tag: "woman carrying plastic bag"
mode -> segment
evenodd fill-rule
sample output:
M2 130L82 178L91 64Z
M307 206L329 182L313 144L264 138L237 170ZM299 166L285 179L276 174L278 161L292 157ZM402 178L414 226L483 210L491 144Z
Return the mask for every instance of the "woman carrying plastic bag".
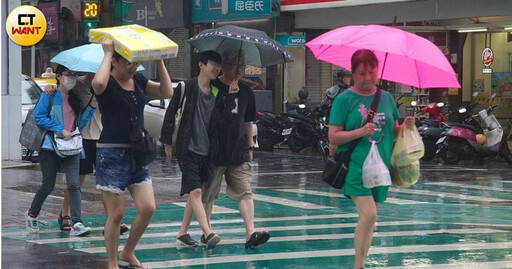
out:
M382 171L387 171L389 176L390 160L393 147L393 140L395 132L399 129L398 119L400 118L393 96L387 92L377 89L376 84L378 80L378 60L372 51L363 49L357 51L352 55L351 62L354 85L336 97L331 109L329 124L329 141L337 146L337 154L347 151L353 141L357 141L357 145L351 153L343 191L345 195L351 198L357 207L359 216L354 235L354 241L355 255L354 268L364 268L367 254L372 242L373 230L377 216L377 207L386 200L388 186L382 186L370 188L365 187L362 180L363 164L369 153L372 145L367 138L382 140L374 145L384 165ZM381 93L379 101L374 113L371 113L372 102L379 92ZM414 121L414 117L407 117L403 123L412 128ZM366 123L367 118L373 116L370 122Z

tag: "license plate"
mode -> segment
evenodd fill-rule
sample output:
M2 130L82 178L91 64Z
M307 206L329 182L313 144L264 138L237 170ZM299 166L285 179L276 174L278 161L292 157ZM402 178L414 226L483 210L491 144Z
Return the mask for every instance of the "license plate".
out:
M291 134L292 128L287 128L289 129L285 129L282 131L282 135L287 135Z

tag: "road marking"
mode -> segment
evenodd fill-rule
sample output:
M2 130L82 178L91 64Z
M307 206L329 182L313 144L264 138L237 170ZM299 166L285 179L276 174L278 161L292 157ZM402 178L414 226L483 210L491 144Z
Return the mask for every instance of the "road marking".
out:
M335 224L327 224L307 225L285 226L263 227L258 227L258 229L266 230L270 232L275 231L315 230L324 229L351 228L356 227L357 223L337 223ZM27 240L27 242L40 244L63 243L97 241L105 240L103 236L90 236L88 237L73 237L61 238L45 239ZM377 226L381 227L387 226L410 225L417 225L434 224L434 222L426 221L390 221L386 222L378 222ZM142 235L142 238L150 238L175 237L178 232L170 232L164 233L160 232L150 233L147 232ZM227 228L223 229L218 229L214 231L219 234L245 234L245 228ZM191 235L202 235L202 231L200 230L188 232Z
M431 196L442 197L452 198L464 200L468 200L484 202L502 202L509 201L503 199L487 197L458 194L450 193L436 192L427 190L409 189L404 189L390 188L389 191L390 192L408 194L415 194Z
M224 263L243 262L269 260L276 260L314 258L323 257L350 256L354 255L354 249L333 249L331 250L317 250L290 252L266 253L260 254L238 255L234 255L218 257L208 257L189 259L173 260L154 262L146 262L143 264L149 268L165 268L174 267L219 264ZM459 243L439 245L410 245L395 247L371 247L369 255L376 254L414 253L417 252L425 253L429 252L450 251L469 251L479 249L508 249L512 248L512 242L499 242L495 243ZM427 246L432 246L432 249L426 249Z
M329 209L334 207L329 206L321 205L305 202L276 197L274 197L258 194L254 194L253 192L252 196L253 200L267 202L292 207L303 209Z
M512 190L506 190L505 187L497 187L478 185L473 185L460 183L450 182L425 182L422 184L431 185L441 186L458 187L470 189L486 190L504 192L512 192Z
M215 205L213 205L212 214L226 214L239 213L239 211L234 209L229 208ZM186 202L175 202L171 204L173 204L181 207L185 207L186 206Z
M275 191L279 191L293 193L304 194L320 196L327 197L331 197L342 198L349 199L344 196L344 195L340 193L330 192L316 191L300 189L274 189ZM413 204L428 203L426 202L421 202L412 200L408 200L395 198L386 198L386 203L405 205L406 204Z
M475 228L473 229L455 229L425 230L402 231L384 232L375 232L373 237L384 237L407 236L419 236L441 234L483 234L502 233L507 231L482 228ZM271 237L270 242L287 242L300 241L298 242L313 240L324 240L347 239L353 238L353 233L345 233L341 234L336 234L306 235L293 236ZM137 244L137 250L152 249L174 248L178 247L176 243L164 243L142 244ZM94 247L92 248L77 248L77 250L89 253L106 253L105 247ZM234 239L222 240L218 245L244 244L245 241L244 237L239 239ZM124 245L119 245L119 252L123 249Z
M502 260L504 261L480 262L461 262L459 263L455 262L448 264L435 264L413 265L402 266L382 267L378 267L381 269L476 269L474 268L483 269L509 268L512 268L512 261Z
M359 214L352 213L347 214L338 214L320 215L298 216L281 217L261 218L255 218L254 221L255 223L262 222L271 222L294 221L315 220L330 219L357 218ZM157 223L149 224L148 228L181 227L181 221L177 222L163 223ZM243 223L243 219L238 218L236 219L225 219L211 220L211 224L228 224ZM2 236L14 236L23 234L27 233L25 229L17 231L9 232L2 232ZM56 233L61 234L61 231L55 230L40 230L39 234L47 234ZM92 231L98 231L103 230L103 227L92 227ZM193 221L190 226L199 226L198 221ZM126 225L130 228L131 228L131 225Z

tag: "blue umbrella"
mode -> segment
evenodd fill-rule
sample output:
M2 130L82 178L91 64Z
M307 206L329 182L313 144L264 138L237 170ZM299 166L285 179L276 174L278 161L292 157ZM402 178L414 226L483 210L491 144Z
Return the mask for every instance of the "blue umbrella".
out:
M103 59L104 55L102 45L94 43L80 46L63 51L58 54L50 60L51 62L62 65L73 71L77 72L81 72L96 73ZM137 71L144 70L144 66L140 65L138 66Z

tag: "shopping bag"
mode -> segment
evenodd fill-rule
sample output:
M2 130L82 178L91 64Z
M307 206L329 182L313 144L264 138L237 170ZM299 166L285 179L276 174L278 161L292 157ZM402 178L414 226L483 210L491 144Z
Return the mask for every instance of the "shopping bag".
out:
M173 132L172 137L172 143L175 144L177 140L177 136L179 131L181 120L185 106L186 102L185 91L185 83L186 82L183 81L179 82L179 83L181 91L180 96L180 101L178 105L178 109L175 115L175 123Z
M423 157L424 153L424 145L420 135L415 125L412 130L404 125L402 125L399 130L399 133L394 146L391 158L391 163L393 167L406 166L411 164Z
M362 170L363 183L364 187L368 188L372 188L380 186L387 186L391 185L391 179L390 175L389 170L383 161L379 153L378 148L375 141L373 141L369 152L364 162Z
M417 182L420 176L420 164L418 160L409 165L394 167L392 169L391 178L394 185L398 187L404 188L408 188Z

